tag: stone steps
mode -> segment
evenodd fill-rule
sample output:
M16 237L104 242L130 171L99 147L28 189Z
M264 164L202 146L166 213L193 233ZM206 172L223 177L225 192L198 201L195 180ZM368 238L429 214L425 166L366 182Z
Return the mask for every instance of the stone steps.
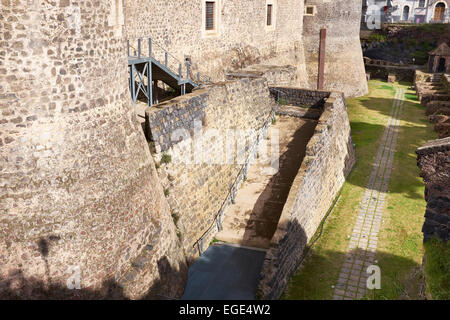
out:
M225 231L220 233L216 236L216 239L222 242L227 243L240 245L248 247L263 249L268 249L270 246L270 239L254 236L250 236L246 237L242 234L237 234Z
M312 119L316 120L320 118L321 112L319 109L307 108L291 105L280 105L277 110L277 114L281 115L285 115L300 118Z

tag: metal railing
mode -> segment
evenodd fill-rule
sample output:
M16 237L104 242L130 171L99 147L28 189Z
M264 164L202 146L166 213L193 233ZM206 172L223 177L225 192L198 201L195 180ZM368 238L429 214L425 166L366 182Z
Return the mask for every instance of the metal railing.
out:
M277 109L279 105L281 100L281 97L286 97L289 95L285 92L280 90L273 87L270 87L269 90L271 91L275 91L276 93L276 94L275 100L277 104ZM272 96L275 96L272 92L270 92ZM288 100L284 101L287 102L287 101Z
M198 240L194 242L192 246L193 248L197 247L200 256L204 253L203 247L204 243L204 239L208 237L209 234L216 226L219 233L222 229L222 221L225 210L230 201L233 205L239 183L245 180L246 172L249 168L250 164L248 160L252 157L254 152L258 152L257 150L258 146L255 146L254 150L249 152L247 159L247 163L240 169L238 174L234 180L233 185L228 191L227 195L221 205L220 209L215 216L212 222L206 230ZM266 123L275 117L275 113L278 108L280 103L279 102L281 96L287 96L287 93L274 88L270 88L270 90L276 91L277 95L275 99L276 105L274 110L275 112L272 112L266 121ZM272 92L269 93L272 95Z
M191 67L192 65L188 58L183 61L172 54L165 48L151 38L137 38L127 40L127 47L128 57L132 59L143 59L151 57L158 62L174 75L178 78L179 84L190 82L196 86L209 83L212 80L207 76L203 75L198 72L194 74Z

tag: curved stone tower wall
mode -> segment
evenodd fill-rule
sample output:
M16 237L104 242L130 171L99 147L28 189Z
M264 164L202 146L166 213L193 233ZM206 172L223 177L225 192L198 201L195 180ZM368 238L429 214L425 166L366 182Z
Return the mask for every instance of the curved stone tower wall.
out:
M320 29L324 28L327 29L324 76L324 90L340 91L345 93L346 97L365 95L368 91L359 34L362 5L362 0L306 0L305 6L315 6L315 15L304 15L303 33L305 56L305 60L309 81L310 88L316 88L317 84L319 43L320 37Z
M103 296L114 293L116 297L141 297L151 287L156 294L178 295L183 288L184 258L170 213L143 133L137 122L127 87L127 60L125 42L122 35L120 17L114 9L114 1L75 1L65 0L53 1L5 0L0 5L0 233L0 296L40 297L49 294L59 297L78 296ZM81 290L68 290L67 281L76 287L78 273L80 277ZM161 280L161 276L171 274L172 283Z

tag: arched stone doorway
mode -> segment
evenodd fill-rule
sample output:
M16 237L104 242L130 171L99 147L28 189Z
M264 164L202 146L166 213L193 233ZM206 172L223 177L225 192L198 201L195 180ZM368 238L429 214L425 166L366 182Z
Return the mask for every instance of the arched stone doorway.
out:
M410 10L409 6L405 6L403 9L402 20L404 21L408 21L409 17L409 10Z
M441 2L440 2L436 4L434 12L434 21L442 21L444 20L445 10L446 8L445 3Z

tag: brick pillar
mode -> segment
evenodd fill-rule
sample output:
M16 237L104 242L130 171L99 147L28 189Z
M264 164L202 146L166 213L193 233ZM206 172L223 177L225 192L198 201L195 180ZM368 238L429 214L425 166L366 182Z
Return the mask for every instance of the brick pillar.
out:
M319 58L318 77L317 88L319 90L323 90L324 72L325 57L326 39L326 29L321 29L320 32L319 56Z

